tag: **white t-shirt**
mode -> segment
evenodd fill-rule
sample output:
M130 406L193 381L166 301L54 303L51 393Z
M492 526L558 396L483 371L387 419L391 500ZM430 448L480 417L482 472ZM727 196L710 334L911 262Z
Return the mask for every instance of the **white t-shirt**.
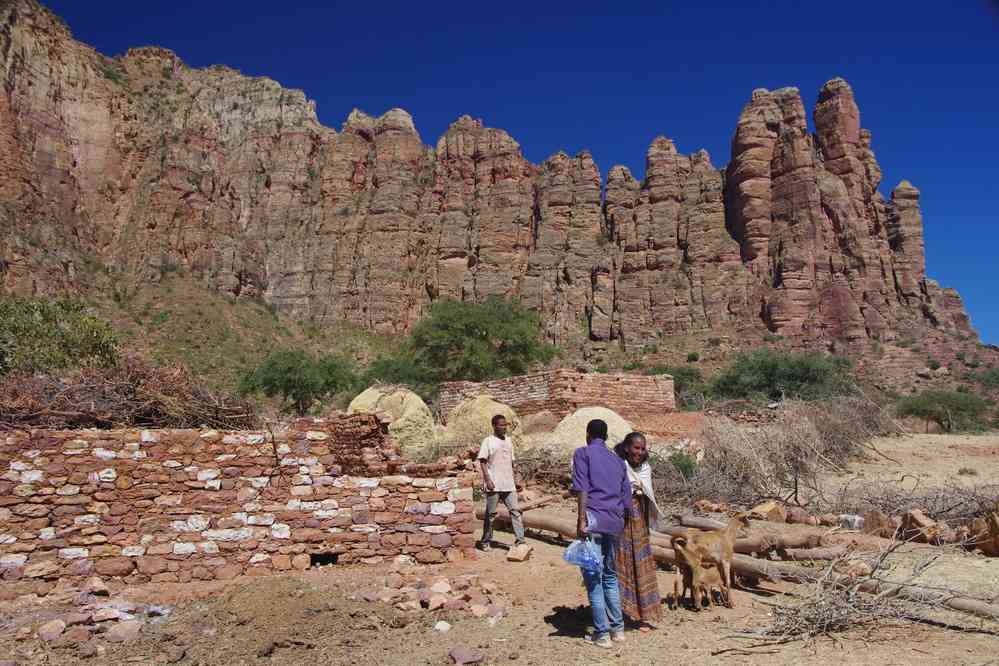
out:
M486 469L494 485L494 492L506 492L515 491L515 484L513 470L513 463L515 459L511 439L500 439L493 434L483 439L477 458L486 461Z

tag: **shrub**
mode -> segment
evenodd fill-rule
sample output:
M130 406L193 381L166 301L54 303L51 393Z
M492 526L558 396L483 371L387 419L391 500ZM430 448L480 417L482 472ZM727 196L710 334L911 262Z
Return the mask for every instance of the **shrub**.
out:
M915 340L911 338L903 338L896 341L896 346L903 348L907 348L913 346L915 342Z
M239 389L242 395L261 393L269 397L281 396L285 409L293 410L298 416L304 416L314 404L335 393L354 388L358 384L353 363L347 359L333 355L325 355L317 359L301 349L289 349L272 352L254 369L246 372L241 379Z
M962 467L958 469L957 474L961 476L977 476L978 472L976 469L968 467Z
M989 406L985 400L977 396L956 391L938 390L927 390L915 395L905 397L896 404L896 412L901 417L916 417L937 423L943 431L950 432L961 430L977 430L985 426L984 419Z
M700 402L697 398L705 395L707 391L701 371L697 367L687 366L674 366L656 365L646 370L646 375L668 374L672 376L674 383L674 390L677 401L681 408L694 407L698 406Z
M999 388L999 368L992 368L983 372L978 375L978 380L985 388Z
M642 350L642 354L654 354L658 353L658 346L654 344L644 344Z
M692 479L696 471L697 465L696 459L691 455L684 452L676 452L668 458L672 464L683 477L686 480Z
M936 370L940 368L941 364L935 359L929 357L927 365L930 370Z
M784 398L812 400L853 393L853 386L849 373L850 362L844 358L814 353L787 353L764 349L759 349L748 353L739 354L730 365L719 373L711 384L710 390L713 395L727 399L776 400Z
M637 370L642 368L642 364L641 361L631 361L623 365L622 369L625 371L632 371Z
M18 297L0 298L0 376L12 371L33 372L46 372L90 364L106 367L115 365L119 357L118 342L110 324L89 314L84 304L76 300Z
M410 346L418 363L432 370L439 381L465 380L479 381L525 373L536 363L548 361L554 356L556 349L542 340L540 320L536 314L519 305L494 296L480 303L472 303L448 300L438 302L431 306L428 316L415 325L410 337Z
M438 384L432 371L419 363L413 355L407 351L403 351L395 355L379 357L370 364L363 375L364 385L371 385L380 383L405 385L411 389L426 401L430 401L436 396Z
M695 363L700 360L699 353L697 352L689 352L686 359L688 363Z

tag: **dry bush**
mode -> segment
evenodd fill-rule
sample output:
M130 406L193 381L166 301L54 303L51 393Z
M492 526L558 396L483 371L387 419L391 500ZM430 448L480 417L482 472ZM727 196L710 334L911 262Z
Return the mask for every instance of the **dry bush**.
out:
M837 398L825 401L810 403L791 401L783 403L772 423L751 427L742 426L726 418L712 418L706 422L700 437L704 446L704 456L690 479L670 472L669 465L657 465L657 471L666 478L661 491L666 498L681 493L687 497L704 497L718 500L749 504L768 498L813 497L822 495L817 475L824 470L840 470L847 461L865 454L867 440L894 431L898 427L875 405L860 398Z
M772 625L752 633L757 637L764 637L769 642L783 643L798 640L813 640L819 637L861 628L870 631L874 626L914 619L913 603L900 600L893 592L901 587L910 586L932 564L933 558L921 561L904 581L889 581L884 574L890 556L905 542L893 541L874 557L849 553L831 562L816 581L796 592L797 599L794 603L774 605ZM875 580L884 586L884 591L876 594L864 593L861 588ZM841 575L859 564L869 568L869 574L850 577Z
M945 521L953 527L967 523L994 510L999 494L999 484L995 483L966 486L952 483L941 486L923 488L915 477L905 476L897 482L866 482L858 483L853 480L822 496L822 502L831 512L861 514L870 511L878 511L886 515L899 515L918 508L938 521Z
M258 422L254 404L210 391L202 385L184 367L155 367L136 356L128 356L109 368L84 367L63 378L46 375L7 375L0 383L0 428L41 427L59 429L83 428L150 427L181 428L207 426L232 429L253 427Z

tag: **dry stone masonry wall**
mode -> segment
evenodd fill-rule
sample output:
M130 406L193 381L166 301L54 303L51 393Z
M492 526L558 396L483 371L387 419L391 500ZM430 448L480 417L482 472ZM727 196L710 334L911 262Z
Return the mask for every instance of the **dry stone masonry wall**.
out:
M342 562L374 563L402 553L426 563L461 559L473 546L472 473L440 464L418 465L402 460L376 417L362 414L321 420L302 420L272 437L268 432L219 432L214 430L42 431L0 434L0 570L4 583L42 592L56 579L95 575L122 578L129 582L208 580L308 568L316 554Z
M462 400L478 395L489 395L500 402L508 405L522 416L547 410L562 418L583 407L602 406L617 412L637 427L653 430L659 416L676 410L673 381L669 375L648 376L623 374L583 373L565 370L555 370L484 382L450 382L443 385L440 392L440 407L445 419Z

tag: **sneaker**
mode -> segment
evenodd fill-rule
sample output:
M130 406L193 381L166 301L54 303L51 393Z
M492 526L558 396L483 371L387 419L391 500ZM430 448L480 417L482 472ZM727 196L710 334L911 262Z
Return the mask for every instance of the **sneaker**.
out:
M610 636L611 640L618 643L626 641L624 630L619 630L617 631L611 631Z
M609 649L613 648L613 644L610 638L607 634L598 637L594 634L589 634L583 639L599 648Z
M492 548L490 543L488 542L481 542L479 546L480 550L483 552L490 552Z

